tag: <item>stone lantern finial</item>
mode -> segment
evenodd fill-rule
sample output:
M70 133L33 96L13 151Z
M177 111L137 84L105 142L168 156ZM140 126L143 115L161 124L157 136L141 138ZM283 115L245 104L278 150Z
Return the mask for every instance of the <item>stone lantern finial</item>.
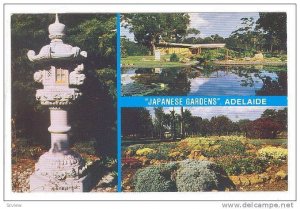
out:
M58 14L56 12L56 17L55 22L48 26L50 27L48 29L49 33L49 37L51 40L54 39L62 39L65 34L65 25L59 22Z
M57 12L56 15L55 23L59 23L59 20Z

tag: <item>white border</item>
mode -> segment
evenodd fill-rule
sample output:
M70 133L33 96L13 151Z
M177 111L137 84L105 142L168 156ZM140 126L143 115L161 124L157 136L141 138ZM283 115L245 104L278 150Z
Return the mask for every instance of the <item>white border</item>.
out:
M295 46L295 5L198 5L121 5L28 5L5 5L5 89L5 134L5 163L6 167L5 171L5 199L8 200L296 200L295 191L296 187L295 182L295 120L296 116L294 111L296 102L294 95L296 91L295 86ZM289 178L288 182L289 188L287 192L224 192L182 193L45 193L16 193L11 192L11 162L10 123L11 102L10 99L11 95L10 58L10 15L14 13L64 13L68 12L77 13L114 13L118 12L122 13L129 12L259 12L287 12L288 24L288 96L288 104L289 116L288 120L289 156Z

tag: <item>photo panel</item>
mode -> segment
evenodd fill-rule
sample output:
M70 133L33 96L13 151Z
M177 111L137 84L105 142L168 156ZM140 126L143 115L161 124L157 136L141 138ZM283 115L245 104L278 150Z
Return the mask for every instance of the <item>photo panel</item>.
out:
M159 107L155 108L149 107L122 108L122 191L127 192L209 192L224 191L228 192L273 191L288 191L288 156L287 107L277 106L275 107Z
M121 15L121 68L122 96L218 96L222 95L235 96L287 96L287 90L287 15L283 12L203 12L199 13L130 13Z
M36 192L117 192L117 144L116 121L116 43L116 14L65 13L63 14L11 14L11 61L12 119L11 159L12 171L11 188L13 192L21 193Z

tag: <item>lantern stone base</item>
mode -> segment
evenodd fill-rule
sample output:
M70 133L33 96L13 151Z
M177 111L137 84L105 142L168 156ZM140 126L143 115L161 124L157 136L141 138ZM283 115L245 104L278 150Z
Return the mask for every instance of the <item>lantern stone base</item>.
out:
M45 177L34 174L30 176L30 191L33 192L89 192L90 190L90 179L89 175L86 176L79 179L75 179L55 180Z
M30 177L30 191L33 192L86 192L90 191L91 187L91 176L86 172L83 161L79 154L71 151L56 153L50 151L43 154L38 161L35 166L35 171Z

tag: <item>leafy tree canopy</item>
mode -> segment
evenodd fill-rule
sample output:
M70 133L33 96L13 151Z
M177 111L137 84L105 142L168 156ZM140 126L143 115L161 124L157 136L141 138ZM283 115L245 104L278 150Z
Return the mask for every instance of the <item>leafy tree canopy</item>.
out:
M162 13L142 14L136 13L134 14L126 14L122 16L123 26L129 28L130 32L134 33L135 39L137 42L142 44L148 47L153 53L155 49L155 43L157 43L161 40L174 42L178 42L187 34L188 26L190 22L189 15L185 13Z

